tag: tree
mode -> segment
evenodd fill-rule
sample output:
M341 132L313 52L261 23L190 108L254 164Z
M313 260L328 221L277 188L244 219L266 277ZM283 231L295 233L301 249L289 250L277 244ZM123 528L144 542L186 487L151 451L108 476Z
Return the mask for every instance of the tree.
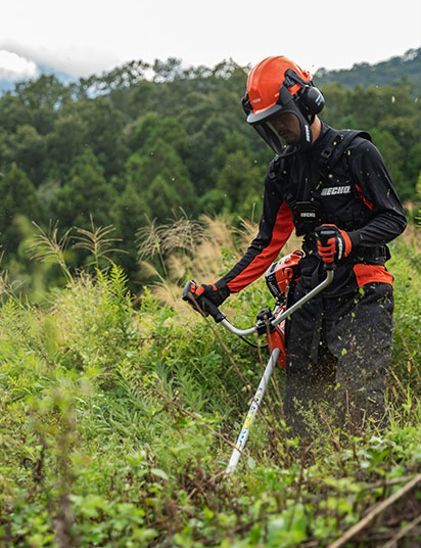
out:
M82 154L88 140L88 130L87 123L75 108L74 111L64 113L56 122L52 130L47 137L48 156L46 162L48 166L48 170L63 179L67 176L71 165L76 157Z
M257 167L253 165L249 157L240 152L233 152L227 156L225 164L218 177L217 184L217 188L226 194L231 204L232 211L249 217L251 212L253 203L260 204L263 192L263 183L260 171Z
M416 142L412 147L408 147L408 152L406 166L406 170L410 181L415 181L419 178L419 174L421 170L421 142Z
M183 197L178 194L173 185L171 185L162 175L157 175L148 188L146 195L147 202L150 206L153 218L157 219L158 223L162 223L166 222L173 212L176 214L178 208L186 206L183 202Z
M86 96L90 95L95 96L105 94L117 90L123 90L135 85L145 79L145 71L149 69L150 65L140 60L133 60L119 67L113 69L108 72L104 73L100 76L93 75L86 79L82 78L79 84L79 93Z
M105 97L97 97L94 99L82 99L79 106L79 114L83 119L86 128L85 141L93 151L103 169L104 174L107 178L120 172L128 154L123 137L123 130L125 126L125 119L122 113L115 108L109 98Z
M91 214L96 226L105 226L111 224L115 218L113 214L116 197L114 189L105 180L102 169L93 151L88 146L83 153L74 160L69 177L65 184L56 195L52 207L54 213L62 226L69 227L75 226L89 228Z
M134 153L128 160L126 167L126 173L127 181L132 183L138 192L148 197L148 205L151 210L152 216L167 217L171 214L171 211L181 206L191 214L195 213L197 206L197 196L189 175L188 171L183 162L171 145L158 138L153 144L143 147L141 152ZM159 177L158 181L165 182L163 186L163 196L167 196L168 200L159 197L157 178ZM160 206L150 196L155 195ZM153 184L153 191L149 191Z
M45 166L44 161L46 154L46 140L45 136L40 135L34 126L26 124L18 127L16 132L11 139L11 145L13 149L13 153L14 159L21 168L27 173L34 185L38 186L45 175Z
M43 214L40 204L37 199L34 186L23 170L13 164L9 171L0 180L0 235L2 246L8 253L12 254L17 250L20 239L20 232L14 222L17 215L23 215L32 220L38 221L42 220Z
M171 81L182 76L181 59L170 57L165 62L156 59L153 65L154 76L153 78L154 82L166 82Z
M188 136L180 121L173 117L165 117L161 116L155 112L151 112L142 117L133 130L129 140L132 149L140 151L147 147L152 147L159 140L164 141L174 148L177 154L184 155L188 146Z
M54 75L41 75L37 80L31 81L17 85L17 93L19 100L30 115L30 124L34 126L39 134L44 135L51 131L55 120L59 115L60 110L62 106L71 100L71 89L63 84Z
M386 166L396 187L397 187L400 197L404 199L407 197L408 190L407 183L402 173L402 169L404 157L402 149L397 141L391 133L387 131L374 129L370 131L373 141L379 150L384 160Z
M136 256L136 245L135 238L138 229L146 224L147 219L151 216L151 209L148 204L150 203L149 197L137 190L133 182L128 182L124 191L117 199L115 207L115 220L117 231L117 235L123 239L124 245L124 249L129 253L126 255L120 255L119 262L132 273L136 270L137 263Z

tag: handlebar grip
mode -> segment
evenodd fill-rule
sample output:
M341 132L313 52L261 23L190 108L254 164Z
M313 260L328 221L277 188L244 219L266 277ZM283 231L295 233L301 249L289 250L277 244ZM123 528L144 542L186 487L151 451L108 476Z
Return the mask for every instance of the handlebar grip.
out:
M336 236L336 231L328 227L322 227L322 228L316 231L316 236L324 247L327 245L329 239ZM335 264L334 262L328 263L324 263L326 271L330 271L335 269Z
M319 230L316 234L322 245L325 246L327 245L329 238L337 236L336 235L336 231L328 227L324 228L323 226L323 228Z
M225 316L212 301L207 298L203 296L199 299L202 301L202 309L210 315L212 316L216 323L220 323L224 318L225 320Z
M183 290L182 299L192 305L194 309L201 313L205 317L209 315L218 323L225 319L225 316L218 308L213 302L204 295L197 298L196 299L195 294L198 284L193 280L189 280L185 285Z

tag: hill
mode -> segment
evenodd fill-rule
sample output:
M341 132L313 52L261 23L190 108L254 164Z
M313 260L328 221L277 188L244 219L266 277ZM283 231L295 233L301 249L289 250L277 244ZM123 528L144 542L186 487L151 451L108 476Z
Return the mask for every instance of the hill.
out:
M17 86L15 93L0 96L0 203L5 204L0 213L0 242L7 266L14 265L12 278L32 282L22 243L32 235L32 220L45 229L57 220L64 232L77 227L86 229L92 226L91 217L97 226L115 225L117 238L122 238L125 254L121 260L132 281L140 276L134 241L138 230L149 225L148 218L162 225L187 210L189 217L197 218L202 214L234 214L236 219L257 219L260 214L263 183L272 153L266 145L245 122L240 102L246 84L247 70L230 60L211 68L203 67L184 69L178 59L169 59L149 65L137 60L106 73L66 85L50 74ZM416 187L420 171L421 102L415 101L411 87L402 85L351 89L335 84L326 84L322 88L327 100L322 119L335 128L352 127L368 131L381 151L401 199L408 203L408 210L415 210ZM84 252L79 248L73 256L75 269L83 265ZM55 277L52 271L44 277L48 285ZM25 284L24 290L36 289Z
M366 87L372 85L377 86L396 85L403 79L412 84L417 95L421 92L421 48L408 50L404 55L392 57L391 59L371 65L367 63L362 63L354 64L351 69L332 70L330 71L323 68L318 69L315 74L315 78L320 85L332 83L338 83L348 87L353 87L360 85Z

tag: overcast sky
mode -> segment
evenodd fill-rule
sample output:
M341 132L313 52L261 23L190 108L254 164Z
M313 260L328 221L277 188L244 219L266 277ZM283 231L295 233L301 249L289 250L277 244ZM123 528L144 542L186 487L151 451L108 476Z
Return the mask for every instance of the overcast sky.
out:
M77 76L85 76L103 71L133 59L141 59L151 63L156 57L163 60L171 56L181 58L184 66L204 64L211 67L221 60L231 58L243 65L254 64L269 55L283 54L292 58L301 66L314 72L318 68L349 68L355 63L381 61L421 46L421 0L354 0L350 1L328 0L253 0L210 0L201 2L196 0L1 0L0 15L0 76L18 74L26 76L36 73L34 62L46 64Z

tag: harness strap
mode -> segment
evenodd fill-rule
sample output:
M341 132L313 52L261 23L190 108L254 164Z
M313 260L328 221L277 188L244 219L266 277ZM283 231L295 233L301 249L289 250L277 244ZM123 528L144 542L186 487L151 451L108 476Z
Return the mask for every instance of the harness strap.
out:
M372 141L370 134L364 131L358 130L345 130L335 131L335 135L330 140L320 154L320 175L322 178L326 178L327 172L333 169L342 156L349 145L355 138L360 137ZM285 194L285 198L290 208L294 210L297 201L292 192L291 191L291 182L289 182ZM313 190L316 183L314 180L308 190L309 194ZM305 197L298 200L299 201L305 199ZM283 169L284 162L281 165Z
M321 174L323 175L328 171L333 169L333 168L340 159L348 146L357 137L361 137L370 141L372 141L370 134L364 131L358 130L339 130L336 134L323 150L320 155Z

